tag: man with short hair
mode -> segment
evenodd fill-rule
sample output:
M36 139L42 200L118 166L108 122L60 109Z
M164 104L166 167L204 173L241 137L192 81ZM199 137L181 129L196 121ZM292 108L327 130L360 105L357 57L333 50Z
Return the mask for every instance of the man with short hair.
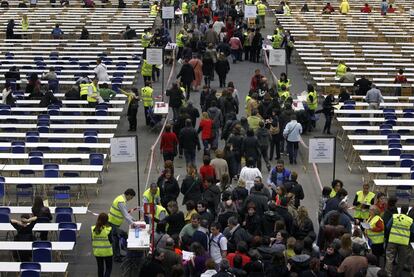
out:
M368 267L368 262L366 257L362 256L361 257L362 247L360 244L355 243L353 244L352 245L352 255L345 258L340 265L338 269L338 273L345 277L354 277L356 273L360 272L362 270L366 270Z
M165 272L171 272L173 266L182 264L182 257L176 253L175 254L174 247L174 241L171 237L166 240L165 246L166 247L161 250L164 252L164 259L162 263Z
M219 223L217 222L213 222L210 227L210 231L209 252L211 257L217 265L227 256L227 239L220 231L221 227Z
M197 229L198 229L200 221L200 217L199 214L193 214L191 217L191 222L185 225L180 232L179 235L180 238L186 237L191 238L194 234Z
M208 224L212 223L214 219L214 217L210 211L208 211L208 204L206 200L199 200L197 204L197 211L200 216L200 219L206 219L208 222Z
M365 98L365 100L369 105L369 109L371 109L375 110L379 109L380 103L384 102L384 99L382 95L380 90L374 85L376 84L371 84L371 89L367 91Z
M289 180L291 176L291 172L286 168L284 166L284 161L282 160L278 160L276 164L275 168L272 169L270 173L267 181L270 186L274 189L278 186L282 185Z
M130 226L132 224L136 221L130 214L129 215L126 203L134 198L136 194L133 189L129 188L122 194L116 197L113 201L108 214L108 220L109 224L112 228L112 238L113 256L115 262L122 262L122 257L120 253L119 242L120 238L127 238L127 233L120 228L125 218Z
M235 252L237 244L241 241L245 241L246 243L250 243L252 236L240 225L238 220L236 216L231 216L228 220L228 225L223 232L223 233L226 237L228 240L228 252Z
M209 221L206 219L202 218L200 221L200 224L198 228L194 233L191 240L192 243L197 242L201 244L206 251L208 251L209 247Z
M186 119L185 122L185 126L184 128L180 130L179 137L179 141L180 153L184 152L185 161L187 166L191 164L195 165L196 148L200 151L201 147L199 139L197 132L193 126L192 127L192 123L191 119Z
M146 204L153 204L157 205L161 204L160 191L160 190L156 183L151 183L149 188L143 192L143 203Z
M304 192L302 187L297 181L298 176L297 172L293 171L292 171L290 176L290 180L286 181L283 185L284 185L288 193L290 193L289 192L294 194L294 201L295 201L294 205L297 209L300 205L300 200L303 200L304 198Z
M110 81L109 76L107 72L107 68L105 64L103 64L101 59L100 58L96 60L97 65L94 69L94 72L97 79L101 82L108 82Z

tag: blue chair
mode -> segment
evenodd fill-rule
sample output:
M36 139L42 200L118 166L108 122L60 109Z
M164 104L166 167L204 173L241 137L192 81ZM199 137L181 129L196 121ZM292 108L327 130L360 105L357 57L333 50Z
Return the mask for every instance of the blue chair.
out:
M401 154L401 149L395 148L391 148L393 149L389 149L389 155L392 156L400 156Z
M414 113L404 113L403 116L403 118L414 118Z
M59 166L56 164L45 164L43 168L44 170L44 177L52 178L56 178L59 177Z
M410 132L410 130L408 129L401 129L397 131L399 134L404 135L408 135Z
M73 210L71 207L56 207L55 210L55 221L56 223L67 222L72 222Z
M368 134L368 130L366 129L356 129L354 132L355 135L364 135Z
M92 153L89 155L90 165L104 165L104 155L100 153Z
M384 124L391 125L392 126L396 126L396 124L397 124L395 120L386 120Z
M39 116L38 114L37 121L40 122L50 122L50 115L48 114L40 114Z
M76 244L76 239L77 225L76 223L72 223L66 222L68 223L59 223L58 228L59 233L58 238L59 236L59 241L65 242L75 242Z
M78 157L73 157L75 158L71 158L67 159L67 164L80 164L82 163L82 159Z
M414 154L410 153L403 153L400 155L400 159L414 159Z
M397 133L392 133L387 135L387 139L400 139L401 137L401 135Z
M401 149L402 147L401 143L391 143L387 146L390 148L397 148Z
M106 103L100 103L102 104L98 104L95 108L96 111L100 110L104 110L107 111L108 109L108 104Z
M93 132L87 131L88 132L84 132L84 142L87 143L97 143L98 141L98 136L97 132Z
M29 153L29 157L39 157L43 158L43 152L39 151L32 151L30 152Z
M10 214L11 212L10 208L8 207L0 207L0 214Z
M39 136L39 132L37 131L30 131L26 132L26 142L39 142L40 138Z
M12 143L11 141L11 145L12 153L25 153L25 142L15 141L13 141Z
M33 186L32 184L28 184L24 183L26 184L17 184L16 187L16 203L18 204L20 203L20 199L23 198L30 199L30 202L33 203L33 199L34 193Z
M388 139L388 145L393 144L401 144L401 140L399 139Z
M400 166L401 167L409 167L411 168L413 164L413 160L409 159L403 159L402 161L401 159Z
M95 114L97 115L95 116L107 116L108 115L108 111L106 110L96 110Z
M390 129L382 129L384 130L380 130L380 135L387 135L392 133L392 130Z
M0 223L10 223L10 209L6 207L1 207L0 210Z
M28 262L22 262L20 265L20 277L40 277L41 271L41 267L40 263Z
M41 157L29 157L29 164L34 165L39 165L43 164L43 158Z
M40 262L47 263L52 262L52 243L49 241L34 241L32 244L32 258L33 262L35 262L42 263Z
M0 176L0 198L5 198L4 197L6 196L5 185L5 181L3 176ZM4 201L4 199L3 199L3 203Z
M54 187L54 191L53 196L55 205L59 204L58 203L58 201L62 202L64 205L65 206L70 206L71 199L70 190L70 186L66 185L59 185Z
M49 80L48 83L49 90L52 90L54 94L59 92L59 81L55 79L51 80Z
M392 129L392 125L388 124L381 124L380 126L380 130L385 129Z
M397 185L395 194L398 200L399 199L404 199L409 201L411 200L412 192L412 187L410 186L398 186Z
M35 175L35 171L30 169L23 169L19 170L19 176L24 177L31 177L29 176L34 177Z
M391 166L395 166L396 164L396 162L392 161L382 161L381 164L383 166L388 166L386 167Z
M355 110L355 106L353 105L344 105L339 109L344 110Z
M395 109L391 108L384 108L383 111L383 113L395 113Z
M38 124L37 129L37 131L40 133L49 133L50 129L50 127L48 126L39 126Z

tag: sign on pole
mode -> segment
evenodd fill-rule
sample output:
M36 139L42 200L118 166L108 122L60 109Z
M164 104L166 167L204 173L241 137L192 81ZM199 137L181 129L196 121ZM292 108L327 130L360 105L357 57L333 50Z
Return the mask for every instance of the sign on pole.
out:
M244 17L248 19L249 18L256 18L257 14L257 7L253 5L245 5L244 16Z
M115 137L111 138L110 143L111 141L111 162L115 163L130 162L135 162L137 161L136 152L136 139L135 135L130 137Z
M269 49L269 65L272 66L284 66L286 63L286 53L285 49Z
M312 138L310 139L309 140L309 163L333 163L334 161L334 157L335 153L334 152L335 138Z
M169 107L168 103L164 102L155 102L154 107L154 114L168 114Z
M146 48L146 59L148 64L155 65L162 65L163 63L163 49L161 48Z
M162 19L174 19L174 7L172 6L166 6L162 7Z

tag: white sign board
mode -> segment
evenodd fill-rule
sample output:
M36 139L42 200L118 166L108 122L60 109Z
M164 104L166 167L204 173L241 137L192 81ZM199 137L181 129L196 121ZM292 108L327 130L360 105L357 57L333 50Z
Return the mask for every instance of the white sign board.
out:
M168 114L168 111L169 107L168 103L162 102L155 102L154 105L154 114Z
M257 14L257 7L253 5L246 5L244 11L244 17L247 18L256 18Z
M134 162L137 160L136 153L136 144L135 137L115 137L111 138L111 162L117 163L126 162Z
M146 59L148 64L155 65L162 65L163 63L163 49L161 48L146 48Z
M335 139L333 138L313 138L309 139L309 163L333 163L334 159L334 147Z
M285 49L270 49L269 52L269 65L272 66L284 66L286 63L286 54Z
M174 19L174 7L172 6L164 6L166 7L162 7L162 19Z

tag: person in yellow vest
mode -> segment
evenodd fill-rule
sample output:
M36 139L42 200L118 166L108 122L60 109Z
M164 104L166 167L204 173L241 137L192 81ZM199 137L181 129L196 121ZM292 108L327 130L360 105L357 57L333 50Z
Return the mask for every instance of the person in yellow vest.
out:
M146 126L150 126L151 125L150 114L151 110L153 107L153 89L151 83L151 81L146 81L145 84L145 86L141 88L141 98L143 102L145 118L146 122Z
M26 14L24 14L23 13L21 22L22 32L23 32L22 36L24 37L28 36L26 34L28 31L29 27L29 23L28 18Z
M151 32L152 29L150 28L146 28L144 32L141 37L141 42L143 47L146 48L150 46L152 38L153 38L153 34Z
M253 0L245 0L245 5L253 5Z
M176 38L176 47L178 48L177 55L176 59L178 60L182 58L182 54L184 47L185 44L187 39L187 34L185 30L183 29L182 29L177 33Z
M274 32L274 34L271 39L272 43L272 45L273 49L277 49L281 47L281 44L283 40L283 38L279 31L277 30L279 29L275 29Z
M347 71L347 67L344 61L339 61L339 63L336 70L336 77L339 78L346 74Z
M347 14L349 12L350 8L349 2L346 0L342 0L342 1L339 8L341 14Z
M98 217L95 225L91 226L92 248L92 252L96 259L98 267L98 276L110 276L112 269L112 259L113 255L112 242L112 227L108 223L108 215L105 213L100 213Z
M90 83L89 79L86 77L81 80L79 84L79 89L80 99L83 100L87 100L88 93L89 89Z
M187 1L183 1L181 6L181 10L183 15L184 23L190 23L189 5L188 0Z
M283 14L289 16L291 15L291 10L287 2L284 2L283 9Z
M157 223L165 219L168 214L166 209L161 205L155 205L154 216L154 221Z
M150 82L152 78L153 66L147 62L146 58L145 56L142 64L141 73L141 74L143 77L145 83L148 82Z
M120 251L119 244L120 238L127 239L127 233L120 228L125 218L129 225L133 225L136 220L129 214L127 206L127 202L133 199L136 194L132 188L128 188L123 194L117 196L113 201L110 208L108 220L109 224L112 228L112 244L114 259L115 262L122 262L122 259Z
M369 216L369 209L371 205L374 205L375 195L375 193L369 191L369 184L365 183L363 185L363 189L359 191L357 191L354 199L353 204L355 209L354 218L359 220L362 221L368 218Z
M143 203L159 205L160 203L161 205L160 190L156 183L151 183L149 188L143 192Z
M286 86L284 85L286 84L283 84L280 86L280 90L278 90L278 95L281 102L285 102L290 96L290 92L288 91Z
M380 257L384 256L384 232L385 226L383 220L380 216L380 212L378 208L374 205L369 207L369 216L365 222L369 224L370 228L367 228L365 231L366 234L371 243L370 246L373 254L377 257L378 261L380 261Z
M386 251L386 263L385 268L389 276L406 276L402 274L405 272L407 276L412 276L412 269L413 261L411 253L413 252L410 243L414 242L414 228L413 219L406 214L408 211L408 206L403 206L401 209L401 214L393 214L392 219L390 219L386 226L385 238L387 242ZM398 261L396 264L396 268L393 270L394 259L398 256ZM393 275L393 272L397 272L397 275Z
M282 72L278 81L277 82L277 86L278 92L281 91L282 91L282 86L283 84L288 92L291 85L290 79L287 78L287 74L283 72Z
M342 181L337 179L336 179L332 181L331 185L332 189L329 196L330 198L334 198L339 190L343 188L344 185Z
M159 15L158 14L159 6L158 8L158 3L156 0L151 6L150 11L150 15L155 16Z
M258 27L261 28L265 28L265 21L266 9L267 9L266 5L259 1L259 3L257 5L257 9L258 23Z
M311 123L311 124L309 127L309 131L316 127L316 123L315 112L318 106L318 97L317 93L312 85L308 85L307 90L308 91L306 99L306 103L308 107L308 115L310 119Z
M92 83L89 84L87 98L88 103L89 107L97 107L95 106L99 103L100 97L98 91L98 79L96 78L94 78L92 82Z

